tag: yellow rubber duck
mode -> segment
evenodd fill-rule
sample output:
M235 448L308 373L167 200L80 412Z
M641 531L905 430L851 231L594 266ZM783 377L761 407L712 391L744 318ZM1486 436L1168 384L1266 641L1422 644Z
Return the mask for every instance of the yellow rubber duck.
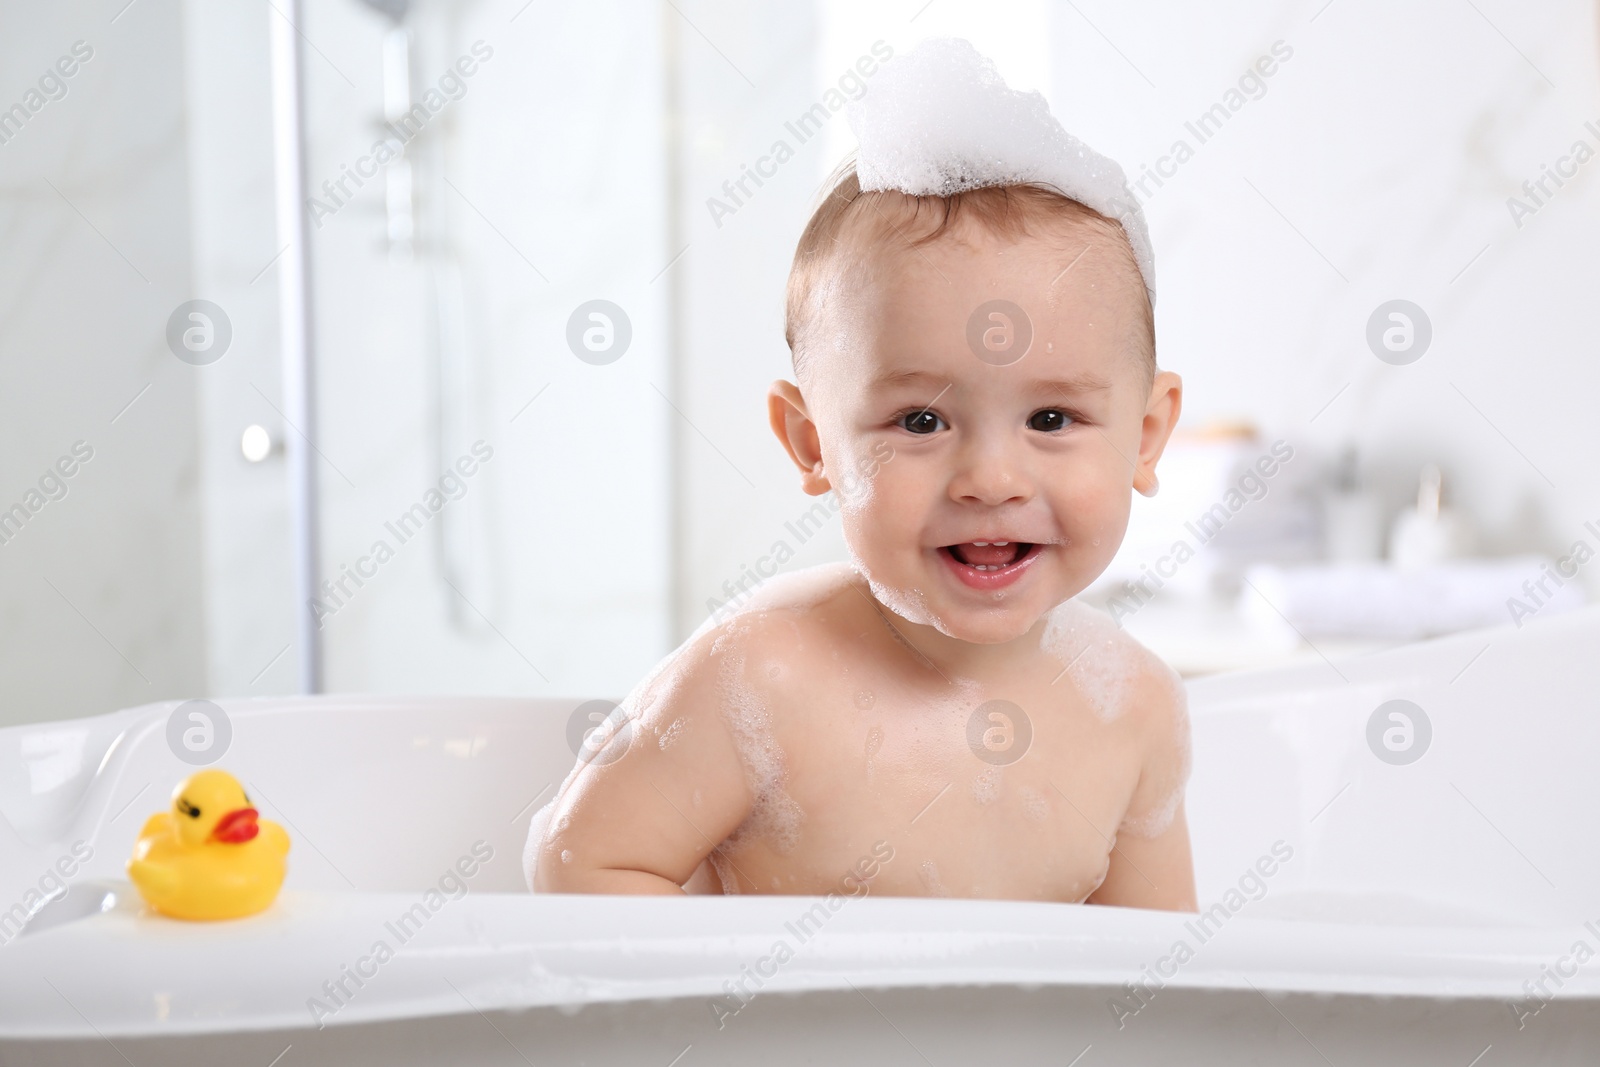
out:
M172 809L151 816L143 825L126 871L146 902L161 914L188 920L219 920L248 916L266 909L277 896L285 876L289 837L280 825L261 819L237 779L221 769L205 769L182 781L174 791Z

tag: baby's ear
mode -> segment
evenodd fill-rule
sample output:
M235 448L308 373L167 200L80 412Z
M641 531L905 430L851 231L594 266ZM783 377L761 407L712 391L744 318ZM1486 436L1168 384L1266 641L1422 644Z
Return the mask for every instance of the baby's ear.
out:
M1176 425L1181 410L1182 386L1180 377L1172 372L1160 371L1154 377L1145 415L1142 421L1140 448L1134 475L1134 488L1144 496L1154 496L1158 485L1155 472L1156 465L1167 444Z
M777 380L770 386L768 399L769 421L773 431L802 474L802 487L808 495L820 495L832 489L824 470L817 427L808 414L806 402L797 385L785 380Z

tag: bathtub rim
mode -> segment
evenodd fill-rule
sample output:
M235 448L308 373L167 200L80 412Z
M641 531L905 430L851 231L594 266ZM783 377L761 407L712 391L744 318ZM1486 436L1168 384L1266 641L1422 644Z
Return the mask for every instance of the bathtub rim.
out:
M424 930L400 980L365 988L325 1022L330 1027L483 1011L580 1010L584 1005L698 998L710 1003L727 995L722 985L769 948L783 920L824 898L782 896L663 899L480 892L462 898L473 902ZM914 898L852 900L759 990L765 996L862 989L1002 986L1120 991L1167 951L1190 914L1112 907ZM418 900L415 893L339 893L300 891L276 920L163 937L167 921L138 917L136 904L0 946L0 1040L181 1035L318 1028L302 995L316 992L315 981L274 974L278 989L290 983L297 992L272 1005L241 1012L214 983L199 995L232 1014L163 1019L128 1008L141 995L116 978L144 954L164 968L215 976L219 957L244 955L287 934L320 958L297 960L315 976L333 976L351 957L348 947L335 951L339 930L397 913ZM1194 958L1156 988L1520 1002L1524 982L1564 952L1576 934L1570 927L1366 926L1240 914L1229 920L1226 940L1201 945ZM50 960L84 959L97 952L102 965L69 983L74 998L37 980L54 977ZM1568 978L1551 1000L1600 1000L1600 965ZM1075 950L1081 957L1068 965L1058 958Z

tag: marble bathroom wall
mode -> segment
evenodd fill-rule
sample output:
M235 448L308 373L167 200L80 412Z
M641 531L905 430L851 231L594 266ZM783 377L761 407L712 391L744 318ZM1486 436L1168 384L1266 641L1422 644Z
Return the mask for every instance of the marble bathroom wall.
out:
M119 19L116 5L0 5L0 216L0 528L0 723L68 717L205 692L207 683L196 397L209 369L176 360L165 341L169 314L191 294L181 5L174 0L149 0Z

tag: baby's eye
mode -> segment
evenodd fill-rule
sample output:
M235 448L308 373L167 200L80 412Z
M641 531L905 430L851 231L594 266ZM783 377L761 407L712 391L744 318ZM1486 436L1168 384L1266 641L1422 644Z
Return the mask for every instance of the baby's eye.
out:
M1043 432L1049 432L1062 429L1072 421L1072 417L1057 409L1047 409L1035 413L1030 417L1028 424L1031 429Z
M930 434L946 425L941 417L926 409L906 414L899 420L899 424L908 431L915 434Z

